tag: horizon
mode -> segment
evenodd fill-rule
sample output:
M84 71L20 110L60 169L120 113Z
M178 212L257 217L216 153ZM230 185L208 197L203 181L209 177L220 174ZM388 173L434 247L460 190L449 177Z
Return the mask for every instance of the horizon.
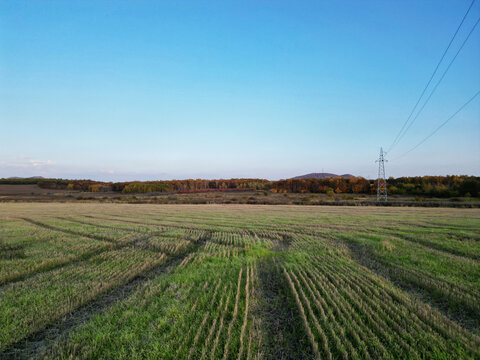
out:
M402 2L368 1L316 2L308 1L297 4L281 1L230 3L211 1L177 3L85 1L0 2L0 116L3 125L0 137L0 177L43 177L117 182L183 179L256 178L273 180L284 179L325 170L337 174L352 174L369 179L376 178L378 149L389 147L411 110L471 1L442 2L409 0ZM480 100L476 99L422 146L400 159L396 160L454 113L480 86L480 31L477 27L421 115L392 152L387 154L386 177L465 175L480 176ZM480 15L480 3L475 2L439 70L441 74Z
M302 176L313 174L325 174L336 175L329 178L338 177L345 177L362 178L369 181L376 181L378 177L371 177L369 178L352 174L314 173L309 173L293 177L275 179L247 177L227 178L223 177L217 178L183 178L161 179L140 180L138 179L113 181L107 180L101 180L93 178L52 178L40 176L18 177L19 176L3 177L0 180L24 180L35 179L77 181L89 181L107 183L137 182L149 182L176 181L195 180L210 181L233 180L238 180L242 179L247 180L263 180L273 182L299 178L300 180ZM404 177L447 177L451 176L464 177L477 177L479 176L464 174L448 174L444 175L434 175L412 176L386 177L386 179L392 178L396 179Z

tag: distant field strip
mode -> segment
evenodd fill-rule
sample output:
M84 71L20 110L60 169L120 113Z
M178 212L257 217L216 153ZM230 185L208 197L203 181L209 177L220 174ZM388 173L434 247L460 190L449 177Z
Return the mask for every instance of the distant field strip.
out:
M0 206L0 358L159 359L426 359L480 359L480 209L385 208L230 205L51 204L6 203Z

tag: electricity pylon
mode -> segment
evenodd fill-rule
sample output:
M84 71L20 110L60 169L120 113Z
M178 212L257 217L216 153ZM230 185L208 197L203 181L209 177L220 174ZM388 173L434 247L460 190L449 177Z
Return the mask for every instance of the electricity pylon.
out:
M383 148L380 149L379 159L375 161L379 163L379 165L377 183L377 201L387 201L387 185L385 175L385 170L384 163L388 160L385 160L384 155Z

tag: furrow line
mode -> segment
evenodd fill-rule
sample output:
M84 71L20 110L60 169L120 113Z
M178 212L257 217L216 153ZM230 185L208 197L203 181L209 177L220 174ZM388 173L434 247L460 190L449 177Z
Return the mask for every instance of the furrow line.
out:
M114 304L127 298L145 283L171 271L187 256L192 252L197 251L199 247L203 245L207 239L203 239L197 242L191 251L177 256L173 256L165 262L133 277L125 283L119 286L113 288L101 294L94 299L81 306L62 318L50 324L43 329L9 346L4 352L0 353L0 359L27 359L41 353L46 353L53 344L67 337L70 332L96 315L102 312Z

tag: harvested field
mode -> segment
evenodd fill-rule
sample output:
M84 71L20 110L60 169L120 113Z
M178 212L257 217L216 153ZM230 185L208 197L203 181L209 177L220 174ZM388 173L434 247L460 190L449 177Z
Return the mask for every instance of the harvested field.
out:
M2 203L0 210L0 358L50 358L183 359L416 359L480 359L480 209L462 209L231 205L179 205L56 203Z

